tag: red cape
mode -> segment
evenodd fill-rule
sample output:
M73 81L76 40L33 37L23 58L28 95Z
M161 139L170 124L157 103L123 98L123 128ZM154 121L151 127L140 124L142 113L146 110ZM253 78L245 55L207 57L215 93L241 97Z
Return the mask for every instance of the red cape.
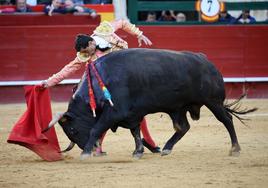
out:
M27 108L26 112L25 112L14 126L11 132L7 141L9 143L18 144L27 148L31 150L37 154L43 159L47 161L54 161L62 159L62 158L58 141L54 127L45 133L41 133L43 129L47 127L52 118L52 113L51 109L50 98L48 89L40 89L40 86L24 86L25 96L27 104Z

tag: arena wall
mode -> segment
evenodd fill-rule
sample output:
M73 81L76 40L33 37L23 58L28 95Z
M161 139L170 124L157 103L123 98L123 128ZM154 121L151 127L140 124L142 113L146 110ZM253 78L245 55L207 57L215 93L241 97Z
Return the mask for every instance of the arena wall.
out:
M0 15L0 103L15 102L19 102L23 100L23 85L38 83L39 81L47 78L56 72L75 57L74 44L74 38L79 33L91 33L99 22L100 18L94 20L88 16L61 15L50 17L43 15L38 15L14 17L14 15L7 15L5 18ZM268 98L268 92L268 25L197 25L193 26L189 25L181 26L139 26L146 36L152 40L153 44L152 48L156 48L178 50L186 50L205 53L210 60L214 63L223 74L226 84L227 89L226 93L229 98L237 97L244 92L248 93L247 97L252 98ZM71 95L71 88L73 84L77 82L82 72L82 70L65 82L66 84L55 87L51 89L52 99L64 101L68 100ZM121 31L118 34L125 40L129 41L129 47L138 47L136 38Z

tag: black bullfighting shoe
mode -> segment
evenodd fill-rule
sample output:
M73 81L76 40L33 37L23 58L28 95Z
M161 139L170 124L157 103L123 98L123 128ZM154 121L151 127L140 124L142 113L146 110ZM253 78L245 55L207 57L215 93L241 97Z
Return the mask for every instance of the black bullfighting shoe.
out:
M150 144L146 142L144 138L142 138L142 141L143 145L153 153L160 153L161 151L160 147L156 146L156 147L151 146Z

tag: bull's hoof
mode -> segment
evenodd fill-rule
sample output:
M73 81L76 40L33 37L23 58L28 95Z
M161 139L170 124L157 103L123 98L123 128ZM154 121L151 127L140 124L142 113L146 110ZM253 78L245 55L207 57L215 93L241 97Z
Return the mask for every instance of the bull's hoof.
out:
M169 155L170 154L172 150L167 149L164 149L163 151L162 149L161 156Z
M229 156L238 157L239 157L241 148L240 148L239 144L235 144L231 149L229 152Z
M100 157L108 155L107 154L107 152L100 151L102 152L96 152L92 155L95 157Z
M239 157L240 156L240 152L238 151L232 151L232 150L229 152L229 156L235 157Z
M90 158L91 157L91 153L84 153L82 152L80 156L80 160L85 160Z
M143 153L133 153L133 158L136 159L141 159L143 155Z

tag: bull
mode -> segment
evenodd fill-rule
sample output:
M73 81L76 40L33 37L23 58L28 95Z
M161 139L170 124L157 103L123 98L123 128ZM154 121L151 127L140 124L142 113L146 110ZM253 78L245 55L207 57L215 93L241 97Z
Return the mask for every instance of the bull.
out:
M129 128L135 141L135 149L132 156L139 158L143 155L144 147L141 139L139 126L142 119L145 115L158 112L163 112L168 114L172 121L175 132L167 142L162 150L161 154L166 155L170 154L174 146L186 133L190 128L186 113L188 112L193 120L198 120L200 117L200 109L204 104L226 128L231 138L231 145L230 155L235 155L239 154L240 148L233 123L232 115L234 115L242 121L242 119L239 115L255 111L257 109L239 110L230 106L237 104L238 100L231 104L225 104L225 89L222 75L204 54L184 51L180 52L156 49L129 49L115 52L114 52L100 58L94 62L96 68L110 92L115 106L111 106L107 100L102 95L97 79L91 74L92 85L95 93L97 106L96 112L97 116L93 117L92 112L89 106L88 83L87 77L84 75L80 83L69 104L68 109L58 121L65 133L72 142L70 149L75 143L83 150L81 154L81 159L88 158L91 154L95 143L102 134L109 129L115 132L118 127Z

